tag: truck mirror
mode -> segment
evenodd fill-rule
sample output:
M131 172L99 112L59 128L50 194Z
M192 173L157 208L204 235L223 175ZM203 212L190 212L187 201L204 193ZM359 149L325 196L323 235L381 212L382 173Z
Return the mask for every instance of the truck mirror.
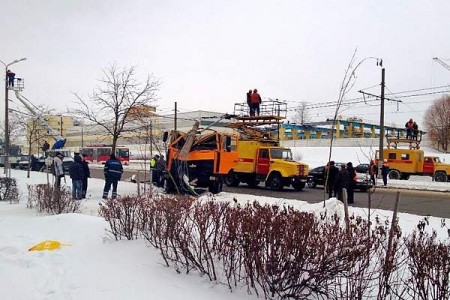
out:
M169 135L167 131L166 130L163 134L163 142L166 143L168 138L168 134Z
M225 143L225 148L227 152L230 152L231 150L231 138L230 136L226 136Z

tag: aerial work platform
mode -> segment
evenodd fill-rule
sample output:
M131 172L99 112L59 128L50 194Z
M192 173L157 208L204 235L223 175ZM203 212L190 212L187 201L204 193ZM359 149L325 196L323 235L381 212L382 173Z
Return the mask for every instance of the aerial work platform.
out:
M282 101L269 99L260 104L260 115L250 116L250 109L248 103L235 103L234 108L234 116L235 122L232 122L229 126L248 138L257 139L265 138L268 139L275 139L279 140L279 130L282 120L286 118L287 110L287 103ZM276 131L276 138L273 136Z
M392 135L386 135L387 144L387 148L397 149L400 143L401 144L407 144L409 145L409 149L420 149L420 142L422 141L422 137L425 132L421 131L419 131L410 138L406 138L400 130L397 130L396 134Z

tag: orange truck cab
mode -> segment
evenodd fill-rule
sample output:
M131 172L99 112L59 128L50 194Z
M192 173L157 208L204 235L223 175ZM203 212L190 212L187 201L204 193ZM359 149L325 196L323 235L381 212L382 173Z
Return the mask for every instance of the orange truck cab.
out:
M173 131L171 134L171 140L168 146L167 153L167 177L165 189L168 194L177 190L182 193L186 193L193 192L193 188L207 188L212 193L219 193L222 189L224 178L237 160L237 153L235 149L236 141L235 135L219 133L215 131L211 133L202 135L197 135L185 158L181 159L180 153L187 140L186 135Z

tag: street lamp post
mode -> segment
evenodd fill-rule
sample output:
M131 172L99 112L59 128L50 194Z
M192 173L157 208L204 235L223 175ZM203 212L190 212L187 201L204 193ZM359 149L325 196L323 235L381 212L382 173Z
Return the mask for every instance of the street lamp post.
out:
M8 84L8 80L7 73L8 67L21 61L23 61L27 59L25 58L20 58L22 59L17 59L8 64L6 64L2 61L0 59L0 61L5 67L5 74L4 72L5 78L5 121L4 136L5 134L4 143L5 156L4 169L4 173L8 178L10 174L8 171L10 168L9 158L10 150L9 126L9 105L8 90L9 92Z

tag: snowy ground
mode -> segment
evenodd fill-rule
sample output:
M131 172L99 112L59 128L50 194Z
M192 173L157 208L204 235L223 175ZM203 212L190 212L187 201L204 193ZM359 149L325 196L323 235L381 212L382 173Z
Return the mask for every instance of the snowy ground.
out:
M94 299L98 300L109 299L193 299L197 300L210 299L257 299L256 295L247 295L245 288L231 293L224 285L212 283L196 274L177 274L173 269L164 267L157 251L146 245L144 241L115 241L106 234L107 223L97 215L98 204L101 200L103 180L90 178L88 199L82 201L82 213L52 216L38 215L35 211L26 208L27 196L27 185L47 182L45 174L33 172L30 178L26 178L26 172L12 170L12 177L17 179L20 191L20 204L0 203L0 281L1 299L15 300L26 299ZM299 209L318 213L325 210L343 215L342 204L334 199L328 200L325 208L320 204L309 204L303 201L245 195L236 195L240 202L255 201L292 205ZM388 186L423 189L431 187L436 190L449 191L450 183L432 183L430 177L420 177L407 181L390 181ZM302 160L308 162L311 168L323 164L329 155L326 148L303 148L294 150L296 156L302 155ZM332 160L359 163L357 159L359 148L334 149ZM56 240L69 245L54 251L30 252L29 248L44 240ZM400 213L399 218L400 225L405 233L411 232L423 217ZM430 228L435 228L440 239L447 239L447 229L440 227L441 219L430 217ZM125 182L119 182L119 194L123 195L136 193L136 184ZM392 211L377 210L372 213L383 218L391 218ZM217 200L231 201L235 194L222 193L216 196ZM350 213L367 216L367 209L350 207ZM450 162L450 156L438 155ZM71 185L69 178L66 184Z

